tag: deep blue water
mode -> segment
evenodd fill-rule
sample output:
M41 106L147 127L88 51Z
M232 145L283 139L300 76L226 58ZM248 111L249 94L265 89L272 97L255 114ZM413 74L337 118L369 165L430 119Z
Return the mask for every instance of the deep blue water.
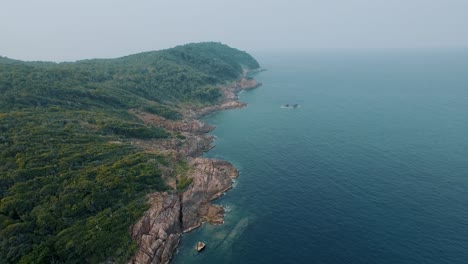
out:
M248 108L219 112L206 119L217 127L213 134L217 136L216 147L205 156L230 160L241 172L234 188L216 202L228 208L225 224L218 226L206 225L184 236L174 263L432 263L468 263L468 51L403 51L348 52L329 52L305 54L265 54L255 56L266 70L255 77L265 85L255 90L243 92L239 98L249 104ZM197 255L193 247L198 239L207 242L207 250ZM301 104L299 109L281 109L280 104Z

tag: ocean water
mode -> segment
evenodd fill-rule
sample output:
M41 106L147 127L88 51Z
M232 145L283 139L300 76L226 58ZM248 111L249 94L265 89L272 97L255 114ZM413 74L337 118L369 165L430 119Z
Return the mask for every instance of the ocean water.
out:
M205 119L218 127L212 133L217 136L216 145L206 156L230 161L241 171L234 188L215 202L226 207L227 211L224 225L213 226L208 224L184 236L173 263L422 263L427 264L468 263L468 51L424 51L394 50L390 51L331 51L306 54L260 54L255 56L266 70L255 77L265 85L257 89L240 93L240 100L248 103L248 108L219 112ZM194 246L198 240L207 242L206 251L195 253ZM302 106L296 109L283 109L280 105L297 103Z

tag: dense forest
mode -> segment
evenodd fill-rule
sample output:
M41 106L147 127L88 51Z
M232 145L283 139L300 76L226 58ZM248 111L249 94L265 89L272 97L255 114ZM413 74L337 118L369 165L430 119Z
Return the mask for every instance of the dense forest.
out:
M43 62L26 62L0 57L0 263L94 263L108 260L122 262L128 259L136 249L127 228L138 219L146 208L145 194L169 189L161 178L162 172L179 165L160 153L143 152L129 142L133 139L159 139L177 136L159 127L147 126L130 113L128 109L137 109L159 115L168 119L180 119L185 108L198 108L217 103L222 97L218 86L239 78L245 69L254 69L259 67L258 63L248 54L219 43L210 42L184 45L165 50L142 53L114 59L97 59L63 63Z

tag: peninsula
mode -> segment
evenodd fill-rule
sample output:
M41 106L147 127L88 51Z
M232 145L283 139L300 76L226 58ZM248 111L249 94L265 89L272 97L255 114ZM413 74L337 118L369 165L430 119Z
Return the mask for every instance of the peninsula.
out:
M46 262L87 263L111 262L116 263L166 263L170 261L183 232L188 232L206 222L217 224L223 223L224 208L209 203L232 187L232 179L238 176L237 170L227 161L202 158L201 154L212 147L213 137L207 133L214 128L198 119L215 111L243 107L243 103L237 101L237 92L260 86L248 74L260 68L259 64L248 54L219 43L208 42L183 45L171 49L142 53L114 59L97 59L63 63L43 62L26 62L0 57L0 216L0 258L6 263L42 263Z

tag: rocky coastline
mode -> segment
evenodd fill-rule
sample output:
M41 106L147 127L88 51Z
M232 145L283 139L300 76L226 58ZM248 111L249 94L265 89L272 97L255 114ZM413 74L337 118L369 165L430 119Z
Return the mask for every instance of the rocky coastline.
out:
M231 163L222 160L210 159L199 157L205 152L212 148L214 137L208 134L215 127L198 120L202 117L214 112L222 110L245 107L246 104L238 101L237 93L243 90L256 88L262 85L251 78L247 78L247 72L237 81L221 87L223 101L219 104L198 110L190 109L183 112L184 118L179 121L168 120L152 114L135 110L129 111L149 125L157 125L175 133L179 133L180 137L166 140L144 141L136 141L132 143L146 151L160 151L171 156L174 160L185 159L190 168L184 175L178 175L192 182L183 190L177 190L176 180L168 177L167 184L174 190L161 193L153 193L148 195L149 208L137 222L129 228L132 238L137 244L138 248L135 254L128 263L137 264L168 263L171 259L176 250L183 233L189 232L206 222L213 224L222 224L224 220L224 207L209 203L222 195L232 187L233 179L238 176L238 172Z

